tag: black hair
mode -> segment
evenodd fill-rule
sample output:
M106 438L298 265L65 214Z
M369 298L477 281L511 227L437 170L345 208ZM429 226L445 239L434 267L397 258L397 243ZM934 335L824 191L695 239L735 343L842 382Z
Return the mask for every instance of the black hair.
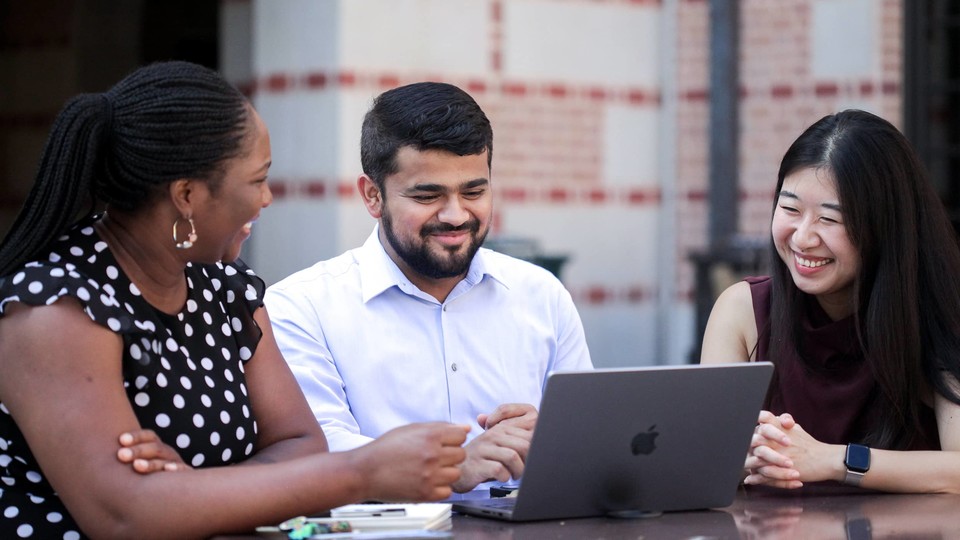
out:
M493 138L491 125L483 111L470 95L454 85L435 82L420 82L392 89L378 96L364 118L361 136L361 160L363 171L382 191L384 178L397 172L396 156L401 147L409 146L419 150L438 149L461 155L478 155L487 150L488 168L492 162Z
M77 218L85 206L100 203L124 212L134 212L154 200L172 180L190 178L208 181L214 191L221 179L223 162L241 154L248 129L249 103L245 96L211 69L187 62L175 61L151 64L136 70L103 94L81 94L69 100L56 118L42 153L34 184L18 216L0 246L0 277L33 259Z
M960 250L955 233L944 208L919 159L905 137L890 122L865 111L849 110L825 117L813 124L790 146L780 165L776 194L778 198L785 178L801 169L824 169L834 178L847 234L861 257L861 268L854 281L853 312L858 343L879 385L875 400L881 422L868 436L868 442L882 448L906 449L923 438L921 417L925 397L931 389L960 405L960 397L944 375L960 379ZM769 349L773 358L792 350L802 358L799 317L807 296L797 288L771 241L773 257Z

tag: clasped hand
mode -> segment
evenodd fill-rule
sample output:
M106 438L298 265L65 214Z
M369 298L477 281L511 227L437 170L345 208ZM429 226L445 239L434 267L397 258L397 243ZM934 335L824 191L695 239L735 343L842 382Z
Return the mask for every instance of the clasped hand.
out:
M833 462L836 458L833 446L820 442L809 434L787 412L778 416L766 410L760 412L757 426L751 440L750 449L744 465L746 473L743 484L754 485L766 485L780 488L793 489L802 487L804 482L811 482L835 479L833 473Z
M480 483L491 480L505 482L522 476L527 455L538 416L537 410L531 405L513 403L500 405L492 413L478 415L477 422L485 430L465 446L466 459L461 465L461 477L453 486L454 491L461 492L471 491Z

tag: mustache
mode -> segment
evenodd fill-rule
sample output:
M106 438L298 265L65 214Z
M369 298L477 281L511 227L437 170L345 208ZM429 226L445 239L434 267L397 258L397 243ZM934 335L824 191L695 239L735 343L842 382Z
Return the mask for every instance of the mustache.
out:
M439 223L426 225L421 228L421 236L425 236L436 233L461 232L470 232L475 233L479 232L480 223L478 219L474 219L466 222L459 226L455 226L445 223Z

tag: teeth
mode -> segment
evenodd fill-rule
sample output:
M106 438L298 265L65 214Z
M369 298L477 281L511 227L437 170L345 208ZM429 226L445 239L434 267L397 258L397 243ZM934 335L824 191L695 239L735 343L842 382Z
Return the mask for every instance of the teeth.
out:
M833 259L824 259L817 261L813 261L802 258L798 256L795 256L796 261L802 266L810 268L814 268L822 266L829 263L833 261Z
M247 223L243 226L243 228L246 232L250 232L252 229L253 222L252 221Z

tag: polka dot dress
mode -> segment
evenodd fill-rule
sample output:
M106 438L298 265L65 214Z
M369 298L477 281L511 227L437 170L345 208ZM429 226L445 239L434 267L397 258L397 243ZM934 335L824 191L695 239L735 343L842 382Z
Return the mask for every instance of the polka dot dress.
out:
M252 357L262 333L251 315L261 304L265 284L241 263L187 266L188 299L181 312L173 316L158 311L144 300L136 286L125 277L109 249L93 229L94 216L82 221L56 242L45 260L31 263L0 280L0 316L12 301L35 306L48 305L67 295L80 301L90 319L122 336L124 345L123 368L124 388L141 426L155 430L165 443L177 449L184 461L196 468L222 466L242 461L253 453L258 428L251 411L244 376L244 363ZM0 404L0 538L83 539L83 535L42 473L4 403Z

